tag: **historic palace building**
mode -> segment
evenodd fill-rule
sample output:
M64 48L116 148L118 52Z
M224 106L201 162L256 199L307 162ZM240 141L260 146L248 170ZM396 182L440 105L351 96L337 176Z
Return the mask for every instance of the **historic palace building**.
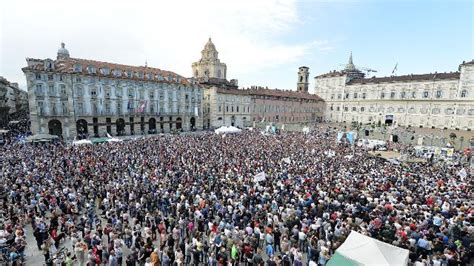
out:
M202 129L201 101L203 94L202 87L183 77L172 72L146 66L130 66L84 59L72 58L62 43L55 60L27 58L27 66L22 69L26 76L27 82L31 124L31 132L36 133L46 133L61 135L65 138L72 138L78 135L83 136L126 135L165 132L180 130Z
M315 93L326 101L325 119L329 121L350 123L355 122L366 124L394 124L406 127L422 127L448 129L474 130L474 61L460 64L458 72L444 73L417 74L398 76L365 78L363 73L354 66L351 55L349 62L343 71L334 71L315 77Z
M28 96L26 92L20 89L17 83L12 83L0 76L0 117L23 110L27 110L28 106Z
M271 89L255 86L245 89L239 89L237 80L233 79L228 81L226 76L227 72L227 66L219 61L217 49L210 38L202 51L200 60L192 64L193 78L199 84L204 87L203 108L203 124L204 128L216 128L222 126L226 126L249 127L261 122L276 123L308 123L321 121L323 117L324 103L321 98L315 95L309 94L308 89L309 68L304 66L299 68L297 86L297 91L281 90Z

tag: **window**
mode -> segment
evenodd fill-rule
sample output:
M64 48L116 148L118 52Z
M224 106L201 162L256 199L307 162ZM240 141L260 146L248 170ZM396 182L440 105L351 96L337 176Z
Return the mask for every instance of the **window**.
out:
M149 98L152 99L154 98L154 91L150 90L149 93Z
M413 99L416 98L416 91L413 91L412 93L412 97Z
M344 111L348 111L348 107L344 107Z
M60 92L62 96L65 96L67 94L66 90L66 86L63 84L61 84L60 87Z
M76 82L82 82L81 77L76 77Z
M429 96L429 92L428 91L424 91L423 94L423 98L428 98Z
M340 111L340 107L338 105L336 108L337 111Z
M357 108L356 107L352 107L352 111L357 111Z
M54 79L53 75L48 75L48 81L53 81Z
M94 88L91 88L90 94L92 95L90 96L96 96L97 94L97 90L94 86Z
M116 70L118 69L114 70L113 69L113 73L115 77L120 77L122 75L122 71L120 70Z
M400 97L403 99L406 97L406 93L403 91L402 90Z
M436 98L441 98L442 96L442 91L441 90L437 90L436 93Z
M346 93L345 95L345 99L348 99L349 97L349 93Z
M96 72L96 70L94 66L88 66L88 68L87 69L89 74L95 74Z
M229 106L226 106L226 112L229 112Z
M67 108L67 102L63 102L61 103L62 109L62 114L66 115L68 111Z
M392 99L395 98L395 92L391 92L390 95L391 100Z
M340 94L338 94L337 98L340 99L342 98L342 95Z
M408 111L409 114L413 114L417 112L416 111L414 107L411 107Z
M239 106L236 107L236 112L239 112Z
M381 99L384 99L385 97L385 93L383 91L381 94Z
M44 113L44 102L40 101L38 103L37 109L39 110L37 110L39 114L39 115L43 115Z
M460 108L456 110L456 114L459 115L463 115L465 113L465 109L461 108Z
M36 73L35 75L35 79L37 80L41 80L41 74L40 73Z
M433 109L432 110L432 114L439 114L440 113L440 109L439 108L435 108Z
M128 91L128 97L133 98L134 97L134 93L132 88L129 88Z
M362 112L366 111L365 110L365 107L361 107L360 110Z
M231 106L231 112L234 112L234 106Z
M356 98L357 100L358 95L359 94L355 93L353 95L355 100Z
M447 108L445 111L445 112L447 115L451 115L454 114L454 110L451 108Z
M461 98L463 98L467 97L467 90L462 90L461 93Z
M82 66L79 64L75 64L74 67L74 71L77 72L81 72L82 70Z
M122 105L119 101L117 104L117 114L121 114L122 112Z
M101 74L104 75L108 75L110 72L109 68L105 67L105 68L100 69Z
M43 89L42 84L36 84L36 89L35 91L36 95L43 95Z
M75 92L76 92L76 96L82 96L84 92L83 93L83 88L81 86L77 86Z
M334 108L331 104L330 109L332 112Z
M221 112L222 110L221 106L219 104L218 108L218 112Z
M334 94L331 94L331 99L334 99Z
M362 93L362 99L366 99L366 93L364 93L366 92Z
M78 103L77 106L77 110L79 114L83 114L83 103Z
M55 94L55 90L54 85L49 85L48 90L48 94L51 96L55 96L56 92Z

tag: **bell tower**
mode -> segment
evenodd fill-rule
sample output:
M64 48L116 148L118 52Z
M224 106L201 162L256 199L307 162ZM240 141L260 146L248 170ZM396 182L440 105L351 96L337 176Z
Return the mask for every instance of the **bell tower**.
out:
M308 93L309 84L308 80L309 76L309 68L305 66L300 66L302 67L299 67L298 75L297 90L299 92Z

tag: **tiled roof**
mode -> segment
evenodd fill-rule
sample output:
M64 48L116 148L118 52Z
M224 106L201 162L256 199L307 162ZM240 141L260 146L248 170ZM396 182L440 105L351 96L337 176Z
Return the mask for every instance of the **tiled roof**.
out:
M375 83L398 82L420 81L433 80L440 80L459 79L461 73L457 72L453 72L449 73L436 73L430 74L404 75L400 76L380 77L376 77L365 79L356 79L350 80L348 84L358 84Z
M261 88L239 89L235 89L217 88L217 93L228 94L244 95L257 96L262 96L277 97L297 99L312 100L323 101L320 97L314 94L304 93L294 91L274 89Z
M55 60L55 72L68 73L80 73L74 70L75 64L80 64L82 68L81 74L115 78L141 80L150 81L148 80L170 83L190 84L186 78L170 71L167 71L156 68L145 66L133 66L85 59L73 58L66 59ZM47 71L42 63L32 65L22 68L23 71L30 70L43 71ZM87 67L92 66L96 69L95 73L90 74ZM108 68L109 73L105 75L99 70L104 68ZM115 75L114 71L121 71L120 75ZM29 59L38 62L42 62L45 60ZM132 72L132 77L127 76L127 72ZM138 77L136 73L141 73L143 77ZM148 78L148 74L152 74L151 79ZM157 76L162 77L158 80ZM169 76L172 79L168 80Z
M293 91L288 90L270 89L258 88L256 89L250 89L248 90L250 95L268 96L277 97L281 97L297 99L314 100L322 100L319 96L312 94Z

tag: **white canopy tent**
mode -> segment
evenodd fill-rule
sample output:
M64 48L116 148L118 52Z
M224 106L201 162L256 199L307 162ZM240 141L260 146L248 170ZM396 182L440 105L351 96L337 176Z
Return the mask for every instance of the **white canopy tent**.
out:
M409 260L409 250L403 249L358 233L354 231L352 231L343 244L337 249L332 257L327 264L328 266L345 265L349 266L354 265L376 265L380 266L385 265L390 266L407 265Z
M87 144L91 144L93 143L89 140L87 139L83 139L81 140L73 141L73 145L80 145Z
M241 130L235 127L231 126L227 127L228 126L223 126L215 130L216 135L217 134L221 134L236 133L240 133L241 131Z

